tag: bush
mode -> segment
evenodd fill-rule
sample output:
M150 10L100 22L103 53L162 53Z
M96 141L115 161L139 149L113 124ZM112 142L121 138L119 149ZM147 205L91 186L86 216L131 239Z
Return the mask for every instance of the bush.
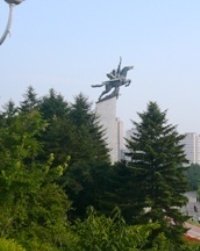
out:
M15 240L8 239L10 240L6 239L0 238L0 251L25 251L25 249L14 241Z

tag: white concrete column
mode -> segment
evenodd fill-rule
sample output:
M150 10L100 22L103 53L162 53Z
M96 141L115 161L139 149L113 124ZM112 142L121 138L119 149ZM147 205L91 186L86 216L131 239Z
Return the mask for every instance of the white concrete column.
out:
M103 127L105 134L104 132L104 137L108 147L110 151L110 157L112 165L115 162L120 160L121 154L121 142L123 137L122 132L122 126L120 128L120 126L119 119L118 120L116 116L116 112L117 98L115 97L109 99L101 101L96 103L96 114L98 117L99 124Z

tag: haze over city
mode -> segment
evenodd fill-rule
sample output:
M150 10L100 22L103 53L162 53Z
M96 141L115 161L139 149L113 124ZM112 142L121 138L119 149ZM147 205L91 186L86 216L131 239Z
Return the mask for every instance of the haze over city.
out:
M127 0L123 1L109 0L94 1L90 0L82 1L63 0L55 1L26 0L14 9L14 16L11 34L0 49L0 67L1 71L0 100L0 106L4 105L9 99L19 102L29 85L33 86L38 96L46 95L49 89L53 88L64 96L67 101L73 101L73 97L82 92L94 105L102 89L91 88L91 84L97 84L106 80L106 74L118 65L120 55L122 59L122 65L134 65L134 70L129 72L129 77L133 82L128 88L122 87L120 91L121 95L118 101L118 115L127 129L131 127L130 120L138 120L137 113L145 110L149 101L156 101L163 111L167 109L169 122L178 125L178 130L182 133L192 131L200 133L200 123L198 113L198 109L200 105L200 76L199 69L200 47L200 18L199 14L200 4L198 0L187 1L175 0L161 1ZM0 27L2 32L6 22L8 9L6 4L2 2L0 9Z

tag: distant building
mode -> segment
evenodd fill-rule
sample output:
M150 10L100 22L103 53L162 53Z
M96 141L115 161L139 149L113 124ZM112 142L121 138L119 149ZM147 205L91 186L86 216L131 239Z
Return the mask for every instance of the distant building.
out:
M189 164L199 164L200 166L200 135L192 132L193 133L187 133L186 132L185 137L182 141L183 146L184 144L184 150L186 157L186 158L189 162ZM129 140L131 139L131 134L132 136L136 129L126 130L126 134L125 138ZM123 151L124 152L123 156L124 156L123 158L128 160L130 159L125 156L125 152L128 152L128 149L125 147Z
M129 157L125 154L129 152L129 149L127 147L127 140L131 140L131 137L136 130L132 128L133 129L130 129L126 131L122 147L122 155L121 159L123 159L129 161L131 160L130 157Z
M123 150L125 147L124 148L125 143L124 136L124 129L123 122L118 118L116 118L117 132L117 152L118 158L117 156L117 161L119 161L123 159Z
M184 151L186 155L186 157L189 162L189 164L200 164L200 135L197 134L192 132L193 133L187 133L185 134L185 138L182 142L184 145Z

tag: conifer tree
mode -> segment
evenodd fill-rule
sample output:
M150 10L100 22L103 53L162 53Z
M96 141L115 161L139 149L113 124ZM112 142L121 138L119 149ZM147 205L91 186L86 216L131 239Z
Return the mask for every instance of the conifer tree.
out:
M90 161L104 161L108 162L108 150L105 142L103 138L103 131L100 125L98 124L96 115L91 109L91 105L88 101L88 99L81 94L75 97L75 101L71 106L69 116L73 126L73 130L74 136L73 134L72 151L71 155L73 161L77 162L78 161L85 161L83 160Z
M69 120L69 108L68 104L64 99L62 95L56 93L55 89L50 89L49 94L43 97L39 105L39 110L42 115L43 119L47 122L47 130L42 134L41 140L44 146L44 157L50 155L48 154L55 153L55 162L58 164L62 163L66 161L69 155L70 144L71 140L71 124Z
M1 114L8 118L13 117L15 114L16 116L17 110L17 109L14 102L11 100L7 103L7 104L3 106L4 110L5 111Z
M74 210L72 211L73 217L84 217L85 215L87 206L93 205L96 209L101 192L98 186L99 182L97 180L101 174L104 166L108 166L109 161L108 152L106 145L103 139L103 133L102 128L98 125L95 113L91 109L91 105L86 98L80 93L75 99L74 103L70 106L69 118L71 122L71 143L69 147L69 155L71 158L69 168L63 181L63 185L69 197L73 201L73 205Z
M35 92L34 88L31 86L30 85L27 89L26 93L23 95L24 99L20 104L20 110L23 112L28 112L34 109L38 106L39 102L39 100L37 98L37 94Z
M3 111L0 112L0 127L8 127L12 122L15 116L17 115L18 111L18 110L13 101L10 100L10 101L3 106Z
M138 208L140 208L140 214L136 216L139 223L158 222L166 235L177 240L185 230L183 224L188 217L181 215L180 208L185 205L187 200L185 196L183 195L186 190L186 181L183 173L184 169L182 166L186 161L181 141L184 137L183 135L179 135L175 126L167 123L166 115L166 111L162 112L156 103L150 102L147 107L147 111L138 114L141 120L140 122L134 122L135 131L132 134L131 139L127 141L127 146L129 151L127 154L130 159L128 166L134 171L133 182L138 189L137 197L133 198L137 203Z
M57 118L63 118L67 116L69 111L69 107L67 102L66 102L61 94L57 94L55 90L54 89L50 89L49 92L49 94L43 97L40 103L40 110L45 120L49 121L53 119L55 120Z
M91 106L85 97L81 94L75 98L75 102L70 105L66 102L62 96L57 94L53 89L51 89L49 95L44 97L40 102L39 109L43 117L48 123L48 129L43 136L42 140L44 141L44 148L47 153L55 153L57 160L63 162L64 158L70 155L71 163L76 163L80 161L89 162L99 160L108 161L108 155L106 145L103 139L103 133L101 127L97 123L95 113L91 111Z

